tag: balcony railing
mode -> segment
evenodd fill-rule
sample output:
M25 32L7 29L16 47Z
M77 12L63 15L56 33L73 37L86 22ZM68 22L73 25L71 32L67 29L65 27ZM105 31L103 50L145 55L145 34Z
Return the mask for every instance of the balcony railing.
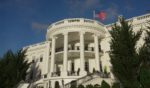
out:
M52 72L52 77L56 77L60 76L60 73L62 72Z
M68 76L79 76L79 73L76 71L68 71L67 75L68 73ZM52 77L57 77L61 76L61 72L52 72Z
M80 50L80 47L78 46L76 47L68 47L69 52L71 50L78 50L76 51ZM85 46L84 49L86 51L94 51L94 47L89 47ZM64 50L64 48L62 47L58 48L55 49L56 52L60 52ZM99 48L99 52L102 52L101 48Z
M75 71L68 71L68 76L79 76L79 72Z

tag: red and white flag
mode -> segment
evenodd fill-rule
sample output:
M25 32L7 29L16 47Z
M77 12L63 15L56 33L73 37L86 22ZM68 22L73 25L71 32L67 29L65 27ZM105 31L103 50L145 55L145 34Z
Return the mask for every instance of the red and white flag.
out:
M99 18L101 20L105 20L106 18L106 12L102 11L101 11L97 13L96 14L94 10L94 18Z

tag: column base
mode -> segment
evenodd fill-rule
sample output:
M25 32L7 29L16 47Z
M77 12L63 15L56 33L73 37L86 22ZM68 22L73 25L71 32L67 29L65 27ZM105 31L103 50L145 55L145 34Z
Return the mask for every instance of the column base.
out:
M88 74L87 73L86 71L80 71L80 76L84 76Z
M67 71L63 72L61 72L61 76L67 76Z

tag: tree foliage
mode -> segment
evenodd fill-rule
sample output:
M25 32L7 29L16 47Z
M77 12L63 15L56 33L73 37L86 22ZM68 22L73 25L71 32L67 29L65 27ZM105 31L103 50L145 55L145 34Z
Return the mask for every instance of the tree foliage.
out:
M113 83L112 88L120 88L120 83Z
M84 87L83 85L79 85L78 88L110 88L110 85L106 82L103 80L101 83L101 85L97 84L94 85L90 84L89 84ZM72 87L71 86L71 88L72 88Z
M13 53L10 49L9 51L4 54L4 55L0 60L0 75L1 73L0 78L0 88L12 88L18 84L21 80L25 80L27 72L26 74L26 72L30 64L26 61L28 60L25 60L25 52L27 51L23 51L21 50L16 53Z
M106 82L103 80L101 84L101 87L99 88L110 88L110 85Z
M141 47L140 52L139 51L141 61L140 66L140 68L139 73L140 71L138 79L140 81L142 88L149 88L150 86L150 26L146 27L148 28L146 31L146 36L144 40L145 40L145 42L143 46Z
M86 88L82 85L79 85L78 88Z
M90 84L85 86L87 87L85 88L94 88L94 85Z
M139 55L136 51L136 45L138 41L140 38L142 31L138 31L137 33L134 33L132 29L132 25L129 25L123 18L120 22L120 25L115 24L111 31L110 30L111 39L110 46L111 50L110 53L111 63L113 68L112 69L114 75L121 83L124 88L138 88L139 84L137 80L138 75L137 71L138 72L140 62Z

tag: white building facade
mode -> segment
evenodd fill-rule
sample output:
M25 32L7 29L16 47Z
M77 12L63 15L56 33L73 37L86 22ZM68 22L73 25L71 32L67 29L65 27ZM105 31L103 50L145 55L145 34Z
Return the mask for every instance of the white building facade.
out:
M70 88L71 85L77 85L84 84L82 85L95 84L100 84L103 79L111 85L113 81L114 80L115 80L111 72L111 67L109 55L110 47L109 43L110 39L110 34L109 36L108 30L111 30L111 28L113 24L105 25L95 20L80 18L73 18L71 19L65 19L52 24L48 27L46 37L46 41L44 42L24 47L24 49L27 49L26 57L29 62L32 62L31 67L29 70L30 74L27 77L28 80L32 80L30 82L30 87L41 88L56 88L54 87L58 86L61 88ZM147 21L150 20L150 14L146 14L138 17L134 17L130 19L126 20L133 23L133 29L135 29L135 31L143 26L144 28ZM139 45L143 43L142 37L138 45L141 46ZM144 37L144 33L142 36Z

